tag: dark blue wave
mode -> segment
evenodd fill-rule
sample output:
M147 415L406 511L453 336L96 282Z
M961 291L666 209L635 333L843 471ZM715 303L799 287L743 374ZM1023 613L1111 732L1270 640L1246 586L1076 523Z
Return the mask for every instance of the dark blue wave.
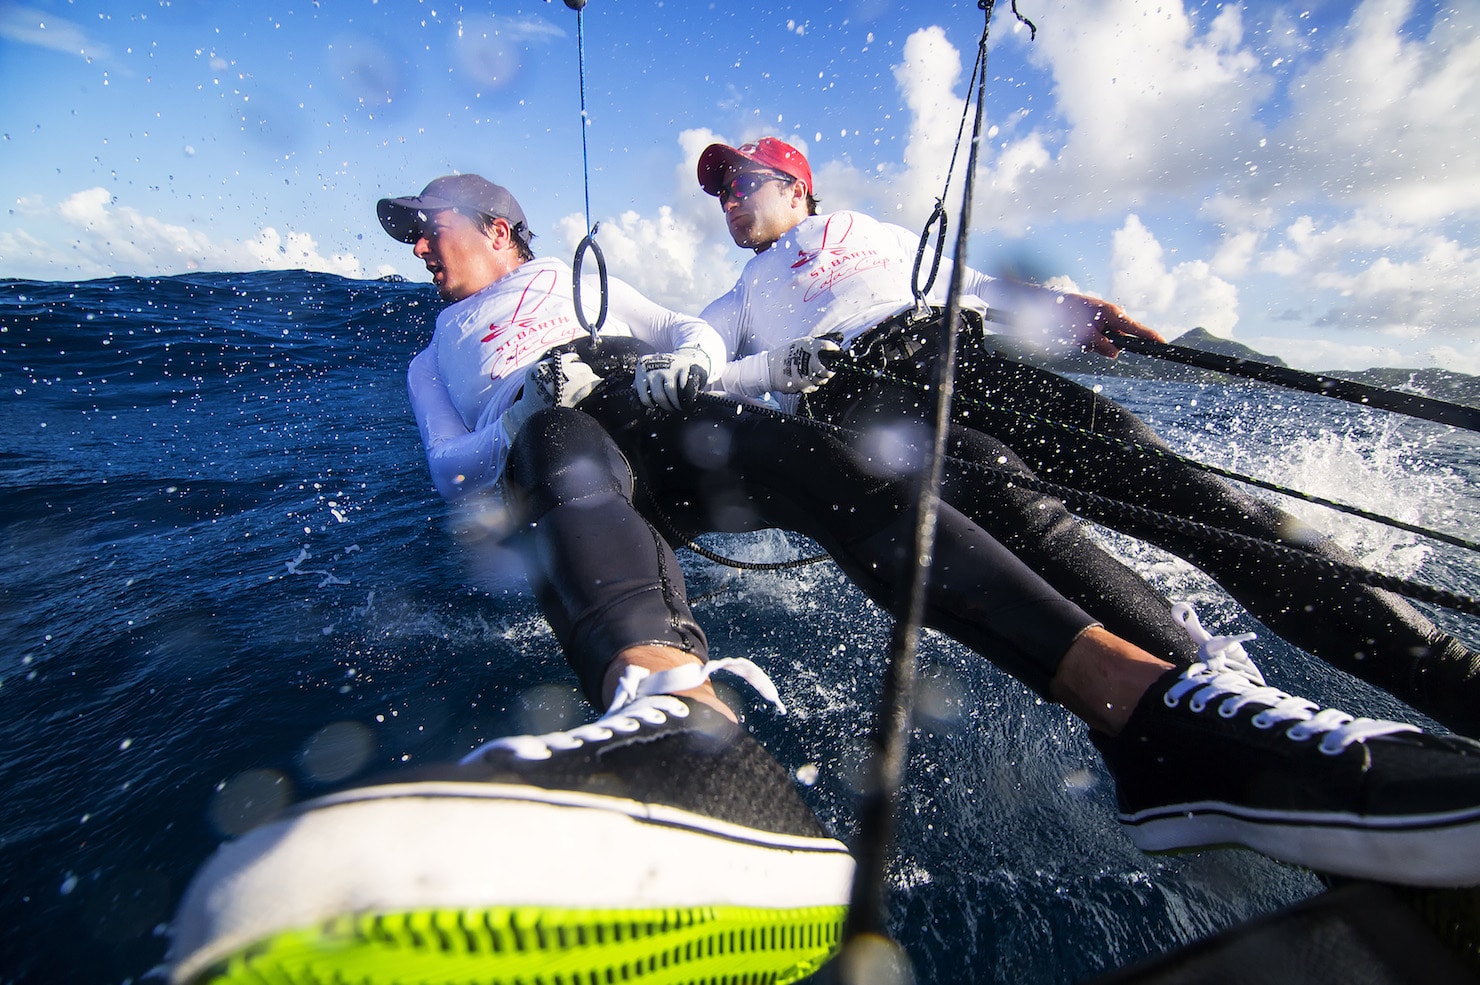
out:
M218 841L248 819L222 815L221 785L244 775L260 780L267 801L323 789L302 752L320 728L352 721L372 739L363 770L451 757L492 736L545 724L562 707L580 708L559 655L508 556L460 543L430 485L404 391L404 368L429 335L439 303L428 285L359 281L296 271L67 282L0 281L0 527L5 563L0 570L0 885L4 885L0 981L135 981L163 956L165 925L185 882ZM925 982L1080 980L1316 891L1312 876L1232 852L1156 861L1133 851L1112 820L1109 784L1080 727L972 654L934 635L921 648L931 699L913 748L894 866L894 924ZM748 723L788 767L816 766L809 802L844 836L854 833L853 785L870 729L887 621L828 565L796 572L743 575L698 608L718 655L751 655L774 674L793 712L784 719L749 704ZM1476 516L1476 449L1427 432L1392 435L1308 405L1273 415L1251 391L1141 382L1124 397L1188 447L1284 464L1293 433L1379 438L1400 450L1385 481L1398 490L1417 469L1438 476L1429 500ZM1402 711L1351 681L1336 681L1275 640L1259 647L1316 698L1386 715ZM1150 554L1132 562L1200 597L1212 622L1243 620L1211 584ZM684 556L697 592L722 582L720 571ZM1473 583L1474 561L1449 558L1442 563Z

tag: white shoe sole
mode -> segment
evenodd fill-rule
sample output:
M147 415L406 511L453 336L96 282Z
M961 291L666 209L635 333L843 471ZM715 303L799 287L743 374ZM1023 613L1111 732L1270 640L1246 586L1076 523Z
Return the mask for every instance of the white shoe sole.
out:
M288 818L264 826L219 849L187 890L173 929L171 981L190 982L282 936L308 937L320 952L328 935L347 933L343 920L420 913L423 920L487 920L490 909L515 920L535 919L530 914L655 911L733 912L763 910L762 923L791 929L795 913L810 913L804 920L840 923L849 895L854 862L837 840L771 834L674 809L603 796L499 784L439 782L364 788L310 803ZM448 973L468 981L467 952L489 947L485 925L478 925L479 939L457 943ZM360 955L375 967L393 965L386 955ZM434 974L401 972L407 981L438 981ZM836 944L836 935L813 960L818 965ZM564 941L545 950L569 955Z
M1480 885L1480 812L1470 811L1424 817L1378 818L1335 813L1295 815L1273 812L1240 811L1220 803L1196 803L1119 816L1137 847L1150 853L1234 845L1246 847L1274 858L1331 874L1415 886L1458 888Z

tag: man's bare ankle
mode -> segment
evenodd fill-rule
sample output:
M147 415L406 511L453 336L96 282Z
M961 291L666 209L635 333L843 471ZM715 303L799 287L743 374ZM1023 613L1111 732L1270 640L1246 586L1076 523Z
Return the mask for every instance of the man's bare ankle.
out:
M1151 685L1174 666L1099 627L1090 627L1077 638L1066 653L1050 685L1050 695L1093 728L1111 735L1118 735L1137 705Z
M640 666L654 673L678 668L689 664L702 665L703 661L693 653L661 644L645 644L624 649L616 656L603 679L603 700L609 705L615 694L618 683L628 666ZM712 684L706 681L698 687L675 692L679 696L687 697L711 707L732 721L738 722L737 716L719 697Z

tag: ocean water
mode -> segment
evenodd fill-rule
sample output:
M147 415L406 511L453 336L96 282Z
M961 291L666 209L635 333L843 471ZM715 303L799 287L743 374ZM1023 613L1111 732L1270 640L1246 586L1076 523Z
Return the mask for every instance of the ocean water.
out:
M536 607L514 572L474 561L429 482L404 390L404 367L429 334L438 304L430 287L288 272L56 283L0 281L0 502L0 751L0 982L139 982L162 960L172 911L191 873L218 844L290 801L371 771L452 758L495 735L566 726L588 718ZM892 873L894 927L924 982L1079 982L1320 891L1317 877L1243 852L1214 851L1162 858L1142 856L1116 828L1111 787L1080 726L962 647L929 633L920 647L924 682ZM1107 381L1102 384L1192 455L1459 534L1480 528L1480 444L1474 436L1260 387ZM794 571L734 573L683 552L683 563L716 655L752 656L773 675L792 710L784 719L736 691L750 727L806 784L803 795L842 838L855 833L852 787L879 685L887 621L827 563ZM1480 562L1464 552L1300 505L1295 508L1381 570L1480 595ZM1274 683L1350 710L1413 719L1400 704L1266 636L1251 648ZM1191 599L1217 631L1260 629L1195 568L1130 540L1105 533L1105 542L1172 596ZM797 537L711 537L708 546L760 561L812 550ZM1472 645L1480 644L1480 621L1437 610L1436 619Z

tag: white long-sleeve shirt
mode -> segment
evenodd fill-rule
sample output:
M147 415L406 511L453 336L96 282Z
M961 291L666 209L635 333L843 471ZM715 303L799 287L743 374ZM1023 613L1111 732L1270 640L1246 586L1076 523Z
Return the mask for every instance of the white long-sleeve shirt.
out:
M747 263L733 288L705 308L701 317L719 331L733 360L720 375L719 388L736 396L759 397L754 381L764 377L765 352L795 338L840 333L845 348L863 332L914 305L911 278L920 237L915 232L856 212L843 211L809 217ZM980 311L1006 305L1008 285L967 267L963 276L962 308ZM940 271L926 301L944 306L951 273L951 261L942 257ZM922 261L922 276L928 274L932 253ZM795 397L780 401L791 410Z
M570 267L558 259L540 258L523 264L482 291L448 306L439 315L430 345L414 358L408 370L408 390L436 489L448 501L496 488L511 440L499 420L517 397L528 368L550 349L585 335L575 315ZM608 314L601 335L634 337L663 352L687 347L702 349L716 368L727 358L724 341L706 322L663 308L617 278L608 279ZM581 286L588 305L599 295L594 276Z

